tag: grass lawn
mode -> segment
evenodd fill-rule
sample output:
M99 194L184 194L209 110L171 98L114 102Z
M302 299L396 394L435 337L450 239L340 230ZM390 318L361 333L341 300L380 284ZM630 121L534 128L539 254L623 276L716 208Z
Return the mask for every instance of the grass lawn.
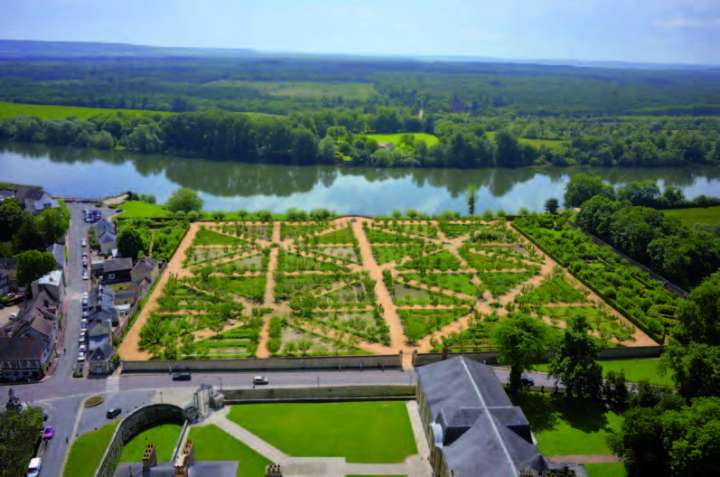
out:
M614 412L594 403L567 401L560 397L554 397L548 394L530 393L517 398L516 404L521 406L538 441L538 446L543 455L554 456L577 454L591 454L608 455L613 454L605 440L612 430L619 430L622 425L622 417Z
M144 218L167 217L171 215L171 213L161 205L157 204L152 204L141 201L124 201L119 207L123 212L117 217L124 218Z
M398 463L417 451L405 404L401 401L377 401L373 402L348 402L311 404L295 403L233 405L229 415L230 419L262 438L289 455L301 457L319 456L344 457L350 462L361 463Z
M388 143L394 146L398 145L401 141L402 137L406 135L411 135L415 140L419 139L425 141L426 145L430 147L438 143L439 139L435 135L427 133L395 133L393 134L368 134L367 137L371 138L380 143Z
M665 386L672 386L673 382L669 371L665 375L661 375L658 368L660 362L660 358L643 358L641 359L598 360L599 364L602 366L604 375L611 371L623 371L628 382L637 382L643 379L648 380L651 384ZM534 367L539 371L548 372L548 364L541 364Z
M142 461L144 451L147 443L151 443L155 444L157 450L158 462L170 461L181 430L181 426L176 424L165 424L154 427L142 432L129 441L124 447L119 461L130 463Z
M714 206L716 207L677 209L669 209L663 211L666 215L677 218L686 225L691 226L695 224L705 224L713 226L717 226L720 225L720 206Z
M119 420L110 423L95 431L82 435L75 440L70 450L66 464L63 473L63 477L90 477L94 476L96 470L119 422Z
M603 464L584 464L584 465L589 477L626 477L627 474L623 463L605 463Z
M265 467L270 461L214 425L192 427L188 437L194 444L194 453L197 461L212 461L223 460L239 462L236 477L260 477L264 475Z
M76 106L49 105L26 104L7 102L0 102L0 119L13 117L22 115L27 116L34 116L44 120L53 119L64 119L69 117L73 117L81 119L88 119L95 116L114 114L117 112L121 112L126 115L168 115L173 113L165 112L129 109L80 107Z

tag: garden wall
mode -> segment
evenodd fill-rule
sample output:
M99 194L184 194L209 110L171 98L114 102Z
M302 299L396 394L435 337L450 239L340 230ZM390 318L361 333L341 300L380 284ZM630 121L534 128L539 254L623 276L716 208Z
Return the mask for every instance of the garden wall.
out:
M664 351L664 346L643 346L641 347L623 347L607 348L600 351L598 355L598 359L619 359L648 358L659 357ZM442 353L414 354L413 359L413 366L417 367L429 364L459 356L463 356L487 364L492 365L497 364L497 351L486 351L488 352L470 353Z
M355 386L328 386L297 388L267 388L245 389L223 389L222 393L226 404L260 402L305 402L379 400L400 400L415 399L415 385L357 385Z
M180 370L210 372L245 371L313 370L374 369L401 368L402 364L401 355L389 355L352 356L322 357L286 358L210 360L192 360L170 361L161 360L139 361L122 361L123 373L165 373Z
M165 423L185 424L186 418L184 412L180 407L170 404L152 404L140 408L125 417L118 426L111 440L95 473L95 477L112 477L114 473L124 445L136 435L149 428Z

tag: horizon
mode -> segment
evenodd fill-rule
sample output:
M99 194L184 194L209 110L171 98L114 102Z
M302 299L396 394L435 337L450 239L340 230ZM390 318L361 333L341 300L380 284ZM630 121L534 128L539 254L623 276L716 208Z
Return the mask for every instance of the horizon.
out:
M8 40L123 44L163 48L244 49L270 54L469 59L495 59L514 62L620 63L658 65L715 66L720 65L720 52L712 46L720 42L720 5L710 0L666 0L660 5L639 0L629 2L593 0L576 5L564 0L554 0L541 6L527 0L510 0L501 6L486 2L454 0L440 8L428 0L416 2L403 1L384 6L379 0L353 1L312 0L300 3L281 0L263 3L249 2L239 5L228 0L217 0L210 5L199 5L187 0L159 0L148 5L138 0L97 4L88 0L39 0L31 5L19 0L7 0L0 30Z

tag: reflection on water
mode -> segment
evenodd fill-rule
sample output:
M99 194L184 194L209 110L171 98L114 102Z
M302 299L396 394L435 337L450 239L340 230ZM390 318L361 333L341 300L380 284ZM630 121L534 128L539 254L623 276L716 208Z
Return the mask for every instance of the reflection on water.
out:
M55 148L31 144L1 144L0 149L0 180L42 185L52 193L84 197L104 196L128 190L154 194L162 202L180 185L200 191L207 209L267 209L283 211L290 207L310 208L323 207L346 213L379 214L412 208L432 214L445 210L466 211L464 192L471 183L478 187L478 209L515 211L523 207L539 211L548 197L562 198L565 185L571 175L581 171L589 171L616 185L633 180L653 179L663 186L668 184L681 188L689 198L702 194L720 195L720 167L648 168L541 168L456 170L440 169L383 169L312 166L303 167L225 162L166 156L94 151L89 149Z

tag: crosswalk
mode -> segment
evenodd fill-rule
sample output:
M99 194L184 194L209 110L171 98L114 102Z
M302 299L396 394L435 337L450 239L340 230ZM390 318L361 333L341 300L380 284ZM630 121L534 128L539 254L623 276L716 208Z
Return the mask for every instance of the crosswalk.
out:
M120 376L112 375L106 379L106 392L110 393L114 393L119 391L120 389Z

